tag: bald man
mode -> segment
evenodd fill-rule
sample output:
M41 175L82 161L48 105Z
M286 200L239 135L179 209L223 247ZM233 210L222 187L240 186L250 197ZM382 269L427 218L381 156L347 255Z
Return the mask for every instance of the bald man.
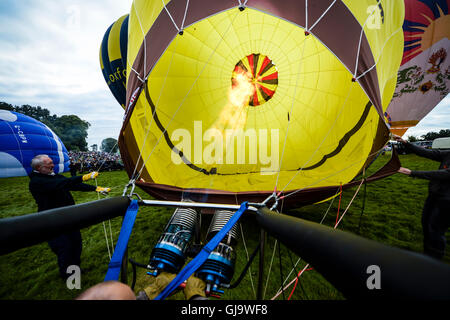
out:
M34 157L31 162L31 166L33 170L30 175L29 189L38 206L38 211L42 211L67 206L74 205L75 203L70 191L88 191L109 192L109 188L96 187L82 182L97 178L98 172L92 172L83 176L76 176L68 178L60 174L54 173L54 167L53 160L47 155L42 154ZM70 265L75 265L80 266L81 261L82 243L81 232L79 230L63 234L48 241L50 248L57 256L58 260L59 274L64 280L68 278L67 269Z
M136 297L133 292L129 286L123 283L116 281L107 281L98 284L88 289L78 296L75 300L136 300Z

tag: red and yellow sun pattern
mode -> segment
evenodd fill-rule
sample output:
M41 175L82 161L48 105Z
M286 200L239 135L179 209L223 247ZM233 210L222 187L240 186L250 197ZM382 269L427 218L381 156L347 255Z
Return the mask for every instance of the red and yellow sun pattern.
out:
M240 61L236 64L232 74L232 90L243 90L247 92L245 99L244 104L251 106L258 106L270 100L275 93L278 83L278 72L276 67L268 57L262 54L251 54L240 60Z
M405 19L403 27L405 44L402 65L429 48L435 43L444 38L450 39L450 16L449 14L450 0L405 0Z

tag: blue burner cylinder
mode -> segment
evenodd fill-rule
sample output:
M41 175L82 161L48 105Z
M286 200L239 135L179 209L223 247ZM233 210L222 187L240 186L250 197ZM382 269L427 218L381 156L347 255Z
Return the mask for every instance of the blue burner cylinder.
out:
M173 273L178 273L185 262L186 254L185 254L191 240L195 231L196 226L199 221L200 217L198 212L191 208L177 208L171 218L164 231L161 235L152 251L147 269L150 271L146 272L151 275L156 276L163 271Z
M233 276L236 257L234 246L236 245L238 237L237 228L235 224L219 244L210 254L205 262L197 271L196 275L206 282L206 293L209 295L218 295L223 293L222 287L227 287L230 283ZM207 238L208 241L226 224L233 214L233 211L221 210L216 210L209 228Z

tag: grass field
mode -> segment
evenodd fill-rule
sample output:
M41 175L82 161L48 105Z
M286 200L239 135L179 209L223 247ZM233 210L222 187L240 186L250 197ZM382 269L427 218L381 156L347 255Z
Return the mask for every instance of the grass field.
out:
M82 289L69 290L58 275L56 257L45 243L22 249L0 257L0 299L5 300L26 299L49 300L60 300L73 299L82 291L103 280L109 260L104 231L111 229L114 243L119 236L122 217L81 230L83 241L82 266L87 272L82 275ZM363 237L396 247L422 253L421 211L427 194L427 181L397 174L363 187L341 223L339 229L359 234ZM147 263L152 249L174 210L166 208L140 207L129 245L129 257L139 262ZM28 190L28 177L0 179L0 218L15 216L36 212L37 208ZM269 237L266 242L265 267L266 275L271 269L264 298L269 300L275 294L280 286L281 278L287 275L298 258L283 246L275 248L275 255L273 259L275 239ZM314 270L303 273L292 299L337 300L345 298L318 273ZM234 280L238 277L247 260L246 247L249 255L258 244L260 231L250 215L241 219L240 230L245 236L245 242L241 238L236 248L237 256ZM258 256L238 288L226 290L222 299L255 299L257 280ZM101 172L97 180L98 186L112 186L111 196L121 195L128 178L124 171ZM323 203L294 210L288 213L313 221L320 222L330 205L330 201ZM436 170L438 163L412 155L404 155L399 157L403 166L415 170ZM99 199L96 193L73 192L76 202L81 203ZM333 226L336 219L338 201L334 200L323 224ZM143 269L138 269L136 292L149 283L150 279ZM343 192L341 206L341 214L355 193L356 188ZM379 157L371 167L371 172L388 160L387 154ZM204 234L212 216L204 215L202 225ZM173 295L170 299L183 299L182 292ZM450 263L450 250L448 250L443 262ZM131 285L132 269L130 264L128 274L128 281ZM135 190L144 198L150 198L139 189ZM302 260L295 270L299 271L304 262ZM285 294L285 299L290 294L289 289ZM361 216L363 205L365 210ZM446 237L450 241L450 233Z

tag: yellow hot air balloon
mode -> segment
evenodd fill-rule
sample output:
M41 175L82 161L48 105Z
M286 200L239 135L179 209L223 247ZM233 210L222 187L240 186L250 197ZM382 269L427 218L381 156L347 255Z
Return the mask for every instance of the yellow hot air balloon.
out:
M128 14L122 16L109 27L105 33L100 47L99 58L101 70L105 80L113 95L121 106L125 109L126 89L126 62L127 50L128 28Z
M239 1L174 0L166 2L135 0L131 8L129 18L126 115L119 139L119 145L128 174L141 188L158 198L176 200L187 194L195 201L215 201L236 203L244 200L260 201L275 191L289 199L291 205L317 201L333 195L339 185L348 185L368 164L389 139L389 130L383 117L395 90L398 69L402 58L404 9L403 1L344 0L286 1L255 0Z

